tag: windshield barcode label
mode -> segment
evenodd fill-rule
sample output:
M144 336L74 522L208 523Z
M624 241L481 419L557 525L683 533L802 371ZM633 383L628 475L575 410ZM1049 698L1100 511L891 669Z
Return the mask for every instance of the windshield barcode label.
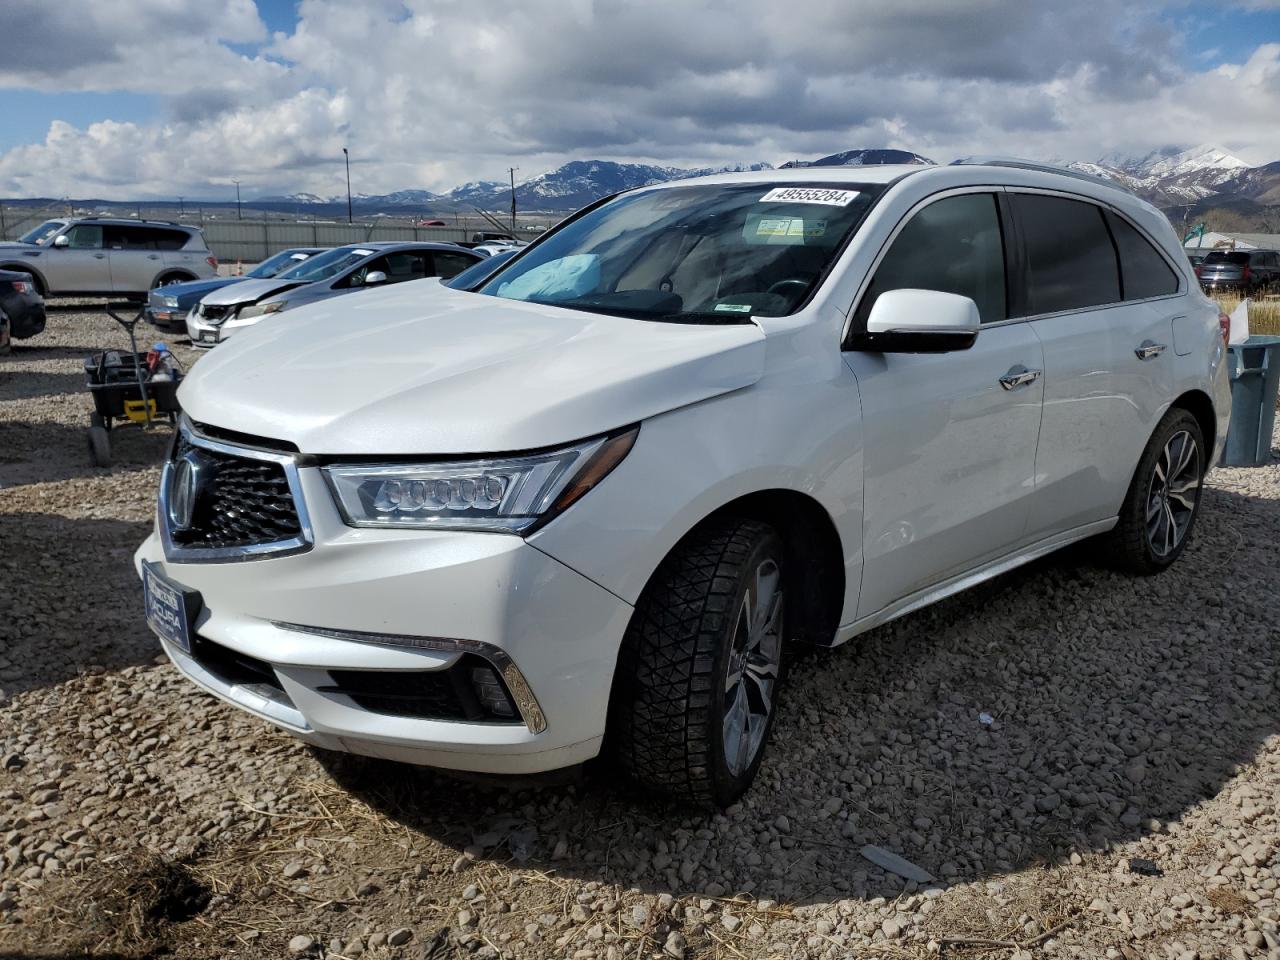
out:
M859 195L859 191L806 187L782 187L773 189L760 198L760 202L783 202L817 204L837 206L846 206Z

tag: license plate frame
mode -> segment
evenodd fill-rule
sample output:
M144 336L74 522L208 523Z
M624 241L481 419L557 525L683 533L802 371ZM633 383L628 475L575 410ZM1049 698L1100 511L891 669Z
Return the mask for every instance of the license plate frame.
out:
M160 638L188 654L192 653L192 641L194 621L201 607L200 594L172 580L158 570L158 565L148 561L142 561L142 572L145 615L148 625Z

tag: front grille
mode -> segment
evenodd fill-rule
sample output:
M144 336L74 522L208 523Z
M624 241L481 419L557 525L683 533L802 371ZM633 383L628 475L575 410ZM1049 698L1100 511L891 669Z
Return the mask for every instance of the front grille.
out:
M244 457L195 445L182 434L175 449L175 463L190 455L197 462L199 479L189 525L182 529L171 528L170 533L175 544L190 549L246 547L288 541L301 535L302 527L284 467L278 462Z
M414 718L480 722L522 723L518 710L498 672L482 657L466 653L451 668L429 671L329 670L332 685L320 687L319 691L345 695L362 708L377 713ZM483 669L506 700L506 707L501 714L486 706L478 696L473 673Z

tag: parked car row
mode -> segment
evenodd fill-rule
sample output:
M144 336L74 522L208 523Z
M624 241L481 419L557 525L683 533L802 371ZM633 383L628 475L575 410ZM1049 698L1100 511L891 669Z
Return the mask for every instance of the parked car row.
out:
M194 346L213 346L267 317L307 304L366 289L429 278L448 279L487 259L481 254L447 242L376 242L367 244L342 246L322 251L309 250L286 251L301 260L277 272L265 271L266 262L254 273L204 294L185 316L186 329ZM163 298L174 292L169 287L155 292Z
M522 242L485 235L473 242L474 249L448 242L378 242L330 248L302 247L285 250L265 260L243 277L217 277L217 260L209 251L200 228L166 221L90 217L48 220L15 241L0 244L0 297L6 317L4 338L24 339L44 330L44 297L80 296L145 297L144 316L157 330L188 334L197 346L211 346L269 315L356 290L433 277L447 280L499 252L514 250Z

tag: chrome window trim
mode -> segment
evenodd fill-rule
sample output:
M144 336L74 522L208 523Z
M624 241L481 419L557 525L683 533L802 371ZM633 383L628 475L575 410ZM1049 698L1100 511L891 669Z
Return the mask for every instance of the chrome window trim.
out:
M314 536L302 489L296 461L294 456L204 437L184 414L179 424L179 435L194 446L233 456L279 464L283 469L300 525L300 534L287 539L235 547L200 548L184 546L175 542L169 524L169 492L174 470L173 458L167 460L162 470L158 500L157 525L166 559L178 563L210 563L235 562L287 556L309 551L314 543Z
M502 648L484 641L334 629L272 620L272 625L281 630L380 646L417 649L448 653L472 653L486 660L499 672L515 700L527 728L533 734L543 733L549 727L545 715L525 677L511 658Z

